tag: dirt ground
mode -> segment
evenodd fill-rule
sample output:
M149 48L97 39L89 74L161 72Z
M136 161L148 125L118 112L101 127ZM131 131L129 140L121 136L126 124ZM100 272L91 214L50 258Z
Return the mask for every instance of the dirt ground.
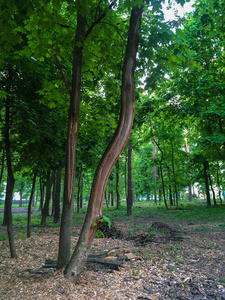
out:
M18 259L10 259L8 241L0 242L0 299L78 299L82 300L101 299L163 299L173 299L189 300L212 299L225 300L225 234L224 225L218 226L188 223L166 223L180 233L174 238L163 230L156 230L156 236L150 236L146 243L140 244L137 240L147 236L142 226L147 224L142 220L136 220L133 227L133 223L118 221L114 225L124 233L124 239L102 238L94 238L91 254L99 254L110 251L111 259L127 256L119 270L108 270L95 267L86 267L80 276L76 285L69 282L65 279L61 271L55 271L51 269L43 269L47 274L31 273L40 270L46 258L53 259L57 258L59 228L39 228L35 235L29 239L16 240ZM78 231L74 230L72 240L73 248L77 241ZM152 220L147 225L151 226Z

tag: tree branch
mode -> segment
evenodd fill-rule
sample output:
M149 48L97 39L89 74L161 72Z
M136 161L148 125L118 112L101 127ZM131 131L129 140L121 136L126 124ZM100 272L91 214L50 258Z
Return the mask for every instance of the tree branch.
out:
M63 80L65 86L70 96L71 96L71 91L67 82L66 78L64 74L63 67L58 58L55 52L55 50L53 50L53 54L57 65Z
M84 40L85 40L97 24L100 23L100 22L105 16L107 12L106 10L97 20L95 20L86 32L84 36ZM108 10L110 10L116 2L116 0L112 0L114 1L109 5Z

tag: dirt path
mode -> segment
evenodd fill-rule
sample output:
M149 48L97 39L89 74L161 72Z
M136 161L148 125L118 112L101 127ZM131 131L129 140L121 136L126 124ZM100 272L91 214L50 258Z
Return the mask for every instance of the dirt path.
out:
M12 208L12 213L27 213L28 212L28 208L27 207L25 208ZM4 211L4 209L0 209L0 213L3 213ZM35 209L32 208L32 213Z

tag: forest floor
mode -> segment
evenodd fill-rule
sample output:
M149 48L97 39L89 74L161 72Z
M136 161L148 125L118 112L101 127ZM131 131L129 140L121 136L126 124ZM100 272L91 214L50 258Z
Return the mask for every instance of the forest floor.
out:
M82 300L103 299L152 299L170 299L191 300L210 299L225 300L225 231L224 224L214 224L191 223L186 221L178 222L170 222L157 218L151 219L151 221L142 219L128 220L120 220L114 221L115 227L123 232L123 238L94 238L91 254L101 254L106 251L113 258L126 257L118 271L107 270L103 268L86 267L79 278L77 284L70 283L64 277L62 271L55 271L51 269L41 269L44 274L34 273L43 266L46 258L53 259L57 258L59 227L43 227L35 228L35 234L29 239L15 239L18 259L10 259L8 241L0 242L0 299L78 299ZM158 223L154 231L150 231L153 222L166 222L169 231ZM79 230L74 229L72 240L73 248L77 241ZM173 233L170 233L172 227Z

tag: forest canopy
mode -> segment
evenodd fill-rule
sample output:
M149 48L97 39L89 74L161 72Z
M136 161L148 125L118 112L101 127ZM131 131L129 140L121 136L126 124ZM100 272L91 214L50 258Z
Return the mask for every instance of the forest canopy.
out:
M157 205L163 205L167 209L195 201L206 201L207 206L224 204L225 112L225 80L224 33L225 3L221 0L195 0L192 13L166 21L163 13L175 4L184 5L185 1L181 0L167 2L151 0L97 1L43 1L6 1L0 0L0 121L0 192L1 200L4 204L4 215L3 224L7 226L12 257L16 256L13 238L12 204L19 193L21 206L24 200L28 201L28 237L30 233L31 220L30 216L32 203L39 203L41 214L41 224L45 225L51 209L56 224L61 222L58 263L59 268L67 265L70 258L70 237L75 200L77 212L85 204L88 208L83 230L88 230L87 241L79 242L74 254L79 256L84 243L86 248L85 260L99 221L102 217L102 205L119 207L124 202L127 206L127 216L131 215L133 201L152 201ZM67 274L76 274L67 267Z

